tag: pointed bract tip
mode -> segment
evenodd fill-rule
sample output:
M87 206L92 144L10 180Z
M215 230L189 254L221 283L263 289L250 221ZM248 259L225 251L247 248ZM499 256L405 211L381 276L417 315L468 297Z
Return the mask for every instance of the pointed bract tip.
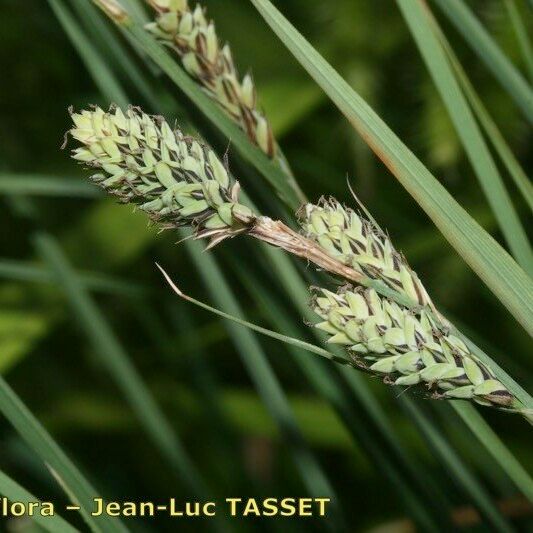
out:
M120 4L117 0L93 0L94 3L111 19L116 23L121 25L126 24L130 20L129 16L127 12Z
M159 270L160 270L167 282L176 294L177 294L181 297L184 296L183 292L177 287L170 277L162 267L156 262L155 264Z

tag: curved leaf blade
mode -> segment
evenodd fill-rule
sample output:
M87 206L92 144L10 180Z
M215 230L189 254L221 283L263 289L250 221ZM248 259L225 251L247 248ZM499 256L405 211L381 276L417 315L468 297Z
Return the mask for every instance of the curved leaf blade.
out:
M533 124L533 91L524 78L503 52L463 0L433 0L461 34L469 45L515 101L529 121Z
M493 211L509 247L517 261L528 274L533 275L533 254L529 241L497 167L456 77L442 45L431 26L431 15L423 1L396 0L398 5L416 43L420 53L446 108L467 156L476 174L482 189Z
M450 243L528 332L533 336L533 282L502 247L464 210L421 162L373 110L272 4L269 0L251 0L262 16L300 63L323 89L374 151L424 210Z

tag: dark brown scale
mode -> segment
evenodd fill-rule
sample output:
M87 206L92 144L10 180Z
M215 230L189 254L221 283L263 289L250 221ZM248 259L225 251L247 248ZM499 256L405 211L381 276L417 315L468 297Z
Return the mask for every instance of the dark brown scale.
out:
M373 265L368 265L367 268L369 273L369 277L373 278L382 279L383 277L382 273L383 275L382 269L378 267Z
M390 317L391 318L391 322L393 327L400 327L400 323L395 319L396 318Z
M175 34L174 39L174 46L179 54L182 55L186 53L191 51L187 40Z
M376 257L380 257L382 260L384 256L384 247L383 247L381 242L374 235L372 238L372 250L373 250Z
M402 286L401 282L397 279L388 277L383 275L381 279L386 283L393 288L401 288Z
M399 352L406 353L410 351L410 347L406 345L402 345L398 346L394 346L394 349Z
M256 125L257 125L252 113L246 107L240 106L241 111L246 133L249 137L255 141L255 129Z
M195 42L195 46L198 54L202 56L205 56L207 51L207 44L205 36L203 33L199 32L196 37Z
M463 359L460 355L455 352L452 352L452 355L454 359L455 363L457 367L463 368Z
M397 253L393 252L392 256L393 258L393 269L398 272L400 272L400 268L401 264L400 259Z
M373 316L374 314L374 312L370 303L367 293L367 291L361 291L362 293L363 298L364 298L367 305L369 316Z
M509 399L511 402L513 399L513 397L508 391L504 390L500 390L496 391L489 394L491 395L486 395L490 398L491 397L497 397Z
M338 254L342 254L342 249L340 247L339 243L334 241L331 241L334 247Z
M365 248L364 244L359 241L355 239L350 239L349 243L352 250L355 254L366 251L365 250Z
M222 80L222 85L224 92L225 95L228 100L229 101L234 104L238 104L239 100L234 87L228 80Z
M196 59L201 70L202 70L202 75L206 77L201 79L209 85L214 88L213 81L213 76L211 67L211 63L208 62L206 58L201 55L195 54Z
M372 241L371 246L371 251L373 256L375 257L379 257L379 247L377 246L375 241Z
M424 299L416 279L413 279L413 283L417 297L417 302L421 305L425 304L424 303Z
M464 375L449 381L451 382L457 387L470 385L471 383L466 376L467 375Z
M475 362L476 362L482 373L485 380L492 379L493 377L489 371L481 362L476 360Z
M419 332L415 330L415 340L419 346L423 344L425 342L425 338Z

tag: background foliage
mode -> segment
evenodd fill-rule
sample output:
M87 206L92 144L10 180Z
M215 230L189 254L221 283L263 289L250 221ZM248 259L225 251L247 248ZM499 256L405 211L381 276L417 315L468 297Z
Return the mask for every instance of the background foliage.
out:
M269 339L244 337L242 331L173 297L153 265L157 259L195 298L215 302L198 266L208 261L199 254L190 256L174 234L147 227L144 216L103 197L84 181L83 174L59 148L69 123L66 106L109 105L109 91L147 109L194 125L223 154L229 144L166 78L124 46L125 57L105 39L119 36L100 14L82 17L81 0L58 2L4 0L0 6L0 63L5 76L0 88L0 221L0 372L102 495L119 499L191 498L191 486L200 497L308 495L310 485L332 487L351 530L362 531L393 521L399 531L415 516L400 488L382 474L394 452L365 421L364 408L357 404L359 435L355 437L330 401L313 386L294 360L307 357ZM381 226L387 229L442 309L529 391L532 383L531 340L440 235L413 200L383 166L265 24L249 1L205 1L220 35L229 40L242 71L251 66L263 106L296 176L310 199L330 194L351 204L346 177ZM389 0L284 1L279 7L299 30L387 122L465 208L502 243L501 235L463 148L396 3ZM437 437L413 423L411 404L398 403L397 394L368 377L362 378L374 401L390 415L385 430L427 484L436 484L448 509L481 508L472 528L502 528L461 476L467 471L493 508L503 507L507 526L526 530L532 508L449 406L417 400L418 414L433 424ZM231 241L212 251L248 320L310 340L303 321L262 252L252 242ZM478 93L527 173L532 167L531 129L523 114L439 10L434 11ZM41 499L65 502L62 490L37 457L4 419L0 428L2 451L0 468ZM527 75L527 67L504 1L467 2L511 61ZM485 418L527 470L533 466L530 430L521 418L482 410ZM283 389L303 438L294 445L280 429L264 396L274 401L276 384L266 385L259 352L263 350ZM280 213L280 204L257 172L235 155L229 143L230 167L263 212ZM91 54L88 68L50 6L66 5L86 41L73 43ZM230 525L239 530L300 530L302 526L323 529L323 524L248 520ZM510 179L504 177L523 223L531 222L530 211ZM175 523L160 517L131 527L172 531ZM449 468L438 451L443 444L457 456L458 471ZM531 10L522 2L516 2L528 30L531 26ZM135 85L127 61L138 67L142 77ZM306 481L299 464L317 476ZM248 366L236 355L243 350L248 353ZM200 522L179 525L193 532ZM384 458L368 452L371 448L383 450ZM17 520L16 528L32 528L30 524ZM77 517L68 516L75 526L84 527ZM294 263L306 277L305 265ZM257 392L259 382L270 389Z

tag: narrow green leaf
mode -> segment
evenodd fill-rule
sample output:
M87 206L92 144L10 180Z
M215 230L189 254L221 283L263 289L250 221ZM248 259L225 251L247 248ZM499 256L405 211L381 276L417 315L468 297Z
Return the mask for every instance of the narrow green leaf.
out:
M527 29L515 0L504 0L504 3L507 9L511 23L515 32L523 57L525 65L527 69L530 81L531 83L533 80L533 48Z
M486 448L492 456L495 461L501 466L504 471L527 498L533 502L533 480L530 475L509 451L509 450L494 432L479 413L472 405L456 402L451 405L480 442L486 443Z
M128 296L133 297L139 297L149 293L150 289L137 283L125 281L104 274L93 272L78 272L76 274L79 278L79 282L88 290ZM56 283L57 279L53 272L45 267L29 262L0 258L0 277L12 280L36 283Z
M430 217L450 243L531 335L533 335L533 282L493 238L482 229L455 200L429 171L364 101L296 30L268 0L250 0L298 60L336 104L373 149Z
M93 499L98 496L97 492L86 480L76 467L31 413L9 386L0 376L0 410L7 419L26 442L54 472L68 492L74 498L75 503L81 506L80 512L91 529L96 532L122 532L126 530L119 520L105 515L92 517L91 512L94 506Z
M495 163L469 106L463 94L442 46L438 38L431 28L430 15L422 0L397 0L399 7L444 103L468 157L508 244L517 261L527 273L533 276L533 251Z
M195 387L195 395L200 405L199 410L202 414L201 423L211 444L210 458L213 464L221 465L226 477L233 476L235 483L235 492L246 493L253 484L251 473L244 464L240 455L235 453L235 449L239 447L240 439L234 430L228 410L221 401L223 394L223 388L218 378L216 370L211 363L210 356L213 352L205 350L198 346L197 341L200 334L196 318L186 306L176 306L172 298L172 305L164 306L171 320L170 333L168 327L157 319L160 299L153 305L137 305L136 310L140 315L140 321L147 330L155 345L160 345L161 352L168 355L169 367L180 373L186 368L191 378L187 380ZM185 351L180 361L177 361L174 338L179 338L179 344ZM256 393L250 389L251 394Z
M335 355L324 349L296 338L281 334L251 323L243 319L212 307L183 293L176 285L171 278L161 266L157 264L157 266L161 271L166 280L175 293L181 298L193 304L214 314L269 337L273 338L299 348L301 348L325 358L341 364L345 364L349 365L351 361L346 357L340 357Z
M49 4L75 48L79 54L88 70L91 74L101 92L110 96L114 102L122 106L127 106L129 102L126 95L118 83L107 65L95 51L94 48L70 13L59 0L48 0Z
M461 483L472 497L474 502L488 523L492 524L495 530L509 532L514 531L499 511L484 488L478 481L468 467L448 444L441 434L423 418L419 411L415 410L412 402L408 401L403 404L406 409L417 422L438 456L447 466L447 467Z
M149 18L144 8L145 6L145 0L122 0L129 12L133 15L135 19L139 24L143 24L148 22Z
M285 394L260 344L250 332L234 326L230 324L228 329L235 345L257 389L269 411L278 424L286 439L294 462L302 478L308 492L314 496L325 495L332 498L332 502L337 501L335 492L317 460L305 442L291 410ZM214 301L225 311L217 311L224 315L235 317L237 321L247 322L243 319L243 312L212 255L204 253L200 242L188 240L185 244ZM337 507L329 527L345 529L341 511ZM328 352L323 352L324 358Z
M529 121L533 124L533 91L524 78L503 52L463 0L434 0L441 10L455 26L469 45L515 101Z
M446 51L464 92L468 99L470 104L485 132L520 192L532 211L533 211L533 184L520 165L494 121L488 112L465 72L446 37L438 25L435 19L431 17L431 22Z
M209 492L200 474L191 460L175 432L158 406L106 321L90 297L85 291L56 243L45 234L38 234L34 239L36 248L56 274L58 281L62 284L71 305L87 335L94 345L102 363L115 381L150 437L163 455L176 470L182 479L195 495L205 497Z
M12 502L22 502L27 505L33 503L42 503L39 499L24 488L4 473L0 471L0 494L7 498ZM54 514L49 516L43 516L38 512L30 517L32 520L46 530L52 533L75 533L78 531L65 520L54 509Z

